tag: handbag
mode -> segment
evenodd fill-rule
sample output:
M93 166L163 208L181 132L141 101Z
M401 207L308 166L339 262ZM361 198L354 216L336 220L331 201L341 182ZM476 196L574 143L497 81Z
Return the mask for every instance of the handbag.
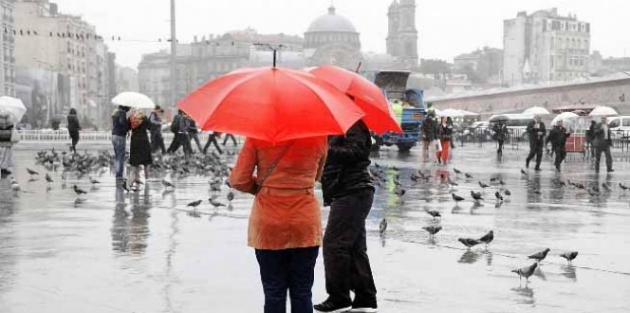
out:
M434 139L433 144L435 148L436 152L441 152L442 150L442 146L440 140L435 140Z
M11 143L15 144L19 142L21 138L19 133L15 131L12 131L11 134Z
M288 144L290 145L285 146L285 147L280 153L264 174L260 179L255 185L252 194L256 195L260 190L263 186L264 183L270 175L287 152L293 144L293 143Z

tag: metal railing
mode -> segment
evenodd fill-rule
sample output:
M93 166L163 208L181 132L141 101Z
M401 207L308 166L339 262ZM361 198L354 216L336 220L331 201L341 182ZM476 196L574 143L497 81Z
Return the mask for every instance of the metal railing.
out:
M71 141L70 137L67 131L63 130L59 130L55 131L51 130L18 130L21 141L31 142L42 141ZM112 136L110 131L80 131L80 140L86 142L111 142ZM173 139L173 134L169 132L170 133L163 133L164 141L169 141Z

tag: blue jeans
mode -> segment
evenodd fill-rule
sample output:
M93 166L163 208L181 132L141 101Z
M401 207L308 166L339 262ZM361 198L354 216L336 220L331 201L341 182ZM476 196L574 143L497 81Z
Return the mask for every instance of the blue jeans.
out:
M114 166L117 179L123 179L126 147L126 138L123 136L112 135L112 142L114 150L115 158Z
M279 250L256 250L256 256L259 264L262 283L265 296L264 313L286 313L286 307L287 289L290 293L291 313L313 313L312 292L312 288L314 280L314 268L319 251L319 247L312 247L310 248L302 248Z

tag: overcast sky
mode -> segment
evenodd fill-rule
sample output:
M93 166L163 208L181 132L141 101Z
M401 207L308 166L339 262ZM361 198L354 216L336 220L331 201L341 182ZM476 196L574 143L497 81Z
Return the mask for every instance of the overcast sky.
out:
M630 36L625 35L630 26L630 0L443 0L439 1L418 1L417 24L419 35L419 52L421 58L440 58L450 61L455 56L487 45L502 48L503 20L515 17L518 11L532 11L557 7L562 15L569 13L577 14L578 19L591 23L592 49L601 51L604 56L622 56L630 54ZM302 35L312 20L326 12L331 0L177 0L178 37L180 42L192 41L194 35L221 34L227 31L252 27L262 33L281 33ZM155 40L169 37L170 0L50 0L58 3L61 12L80 15L97 27L97 32L106 38L115 35L130 40ZM385 40L387 33L387 9L392 0L333 0L339 14L344 15L353 22L360 33L364 51L385 52ZM143 53L152 52L168 47L164 44L126 41L113 43L108 40L108 45L117 55L117 62L126 66L136 67Z

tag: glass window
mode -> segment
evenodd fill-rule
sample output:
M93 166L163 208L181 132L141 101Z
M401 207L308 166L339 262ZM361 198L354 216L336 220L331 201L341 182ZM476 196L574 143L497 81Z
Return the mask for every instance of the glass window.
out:
M608 124L609 127L611 128L615 128L620 126L620 120L618 119L614 120L611 120Z
M624 118L623 121L623 126L626 127L630 127L630 118Z

